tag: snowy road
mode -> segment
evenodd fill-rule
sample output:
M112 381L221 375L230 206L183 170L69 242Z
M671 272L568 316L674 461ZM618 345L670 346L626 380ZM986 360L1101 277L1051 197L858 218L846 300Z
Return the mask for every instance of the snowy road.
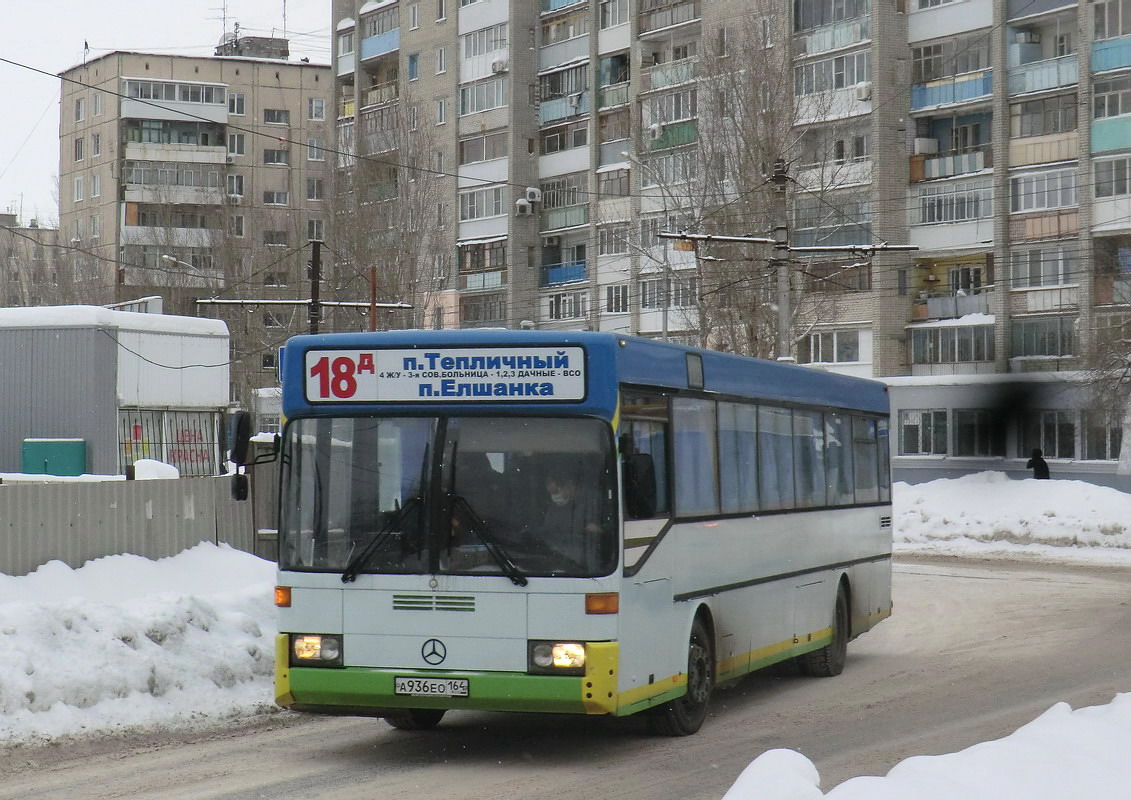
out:
M806 753L820 770L824 791L856 774L882 774L907 755L953 751L1007 734L1063 699L1076 706L1106 703L1131 684L1131 569L1020 563L926 560L901 557L895 567L895 617L852 645L845 673L835 680L755 676L717 692L713 716L697 736L678 740L641 736L639 723L629 720L614 724L594 719L464 713L451 714L435 732L411 734L394 731L378 720L274 717L253 728L179 740L102 738L71 746L13 750L0 754L0 798L344 798L528 798L541 795L622 798L720 798L752 759L769 748L790 747Z

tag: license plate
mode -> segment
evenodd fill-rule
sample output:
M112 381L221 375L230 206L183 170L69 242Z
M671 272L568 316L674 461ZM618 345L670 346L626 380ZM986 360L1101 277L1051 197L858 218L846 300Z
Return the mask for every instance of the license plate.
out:
M394 692L399 695L443 697L467 697L469 693L469 680L463 679L443 678L445 679L405 677L395 677Z

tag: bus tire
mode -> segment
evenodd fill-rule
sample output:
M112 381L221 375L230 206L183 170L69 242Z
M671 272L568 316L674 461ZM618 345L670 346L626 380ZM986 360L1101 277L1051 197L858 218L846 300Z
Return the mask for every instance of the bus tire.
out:
M386 713L384 717L387 723L396 729L412 731L431 730L437 726L445 714L445 709L401 709Z
M687 736L697 732L706 718L710 699L714 685L715 672L714 647L710 632L701 617L697 617L692 625L688 648L687 689L685 695L651 710L649 719L650 725L655 733L668 736Z
M843 670L846 661L850 622L848 596L844 585L842 582L838 588L833 614L832 641L823 648L800 656L800 663L805 673L817 677L832 677L840 674Z

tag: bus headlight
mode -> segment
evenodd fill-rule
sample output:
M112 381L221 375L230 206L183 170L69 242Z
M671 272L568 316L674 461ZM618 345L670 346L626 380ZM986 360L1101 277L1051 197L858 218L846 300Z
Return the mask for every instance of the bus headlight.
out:
M341 636L318 634L291 634L291 666L342 666Z
M528 670L533 673L568 675L584 675L586 656L585 644L575 642L530 641L528 649Z

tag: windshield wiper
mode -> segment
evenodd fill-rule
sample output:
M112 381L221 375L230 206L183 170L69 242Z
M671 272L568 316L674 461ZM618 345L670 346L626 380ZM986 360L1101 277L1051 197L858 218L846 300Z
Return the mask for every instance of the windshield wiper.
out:
M449 496L453 510L459 510L470 520L472 528L491 556L502 569L505 576L518 586L526 586L528 582L526 577L510 558L505 551L492 535L486 522L474 509L466 499L452 492Z
M381 528L357 555L350 560L342 574L341 579L344 584L355 581L362 565L388 541L392 536L394 529L402 523L411 509L422 504L420 495L414 495L392 514Z

